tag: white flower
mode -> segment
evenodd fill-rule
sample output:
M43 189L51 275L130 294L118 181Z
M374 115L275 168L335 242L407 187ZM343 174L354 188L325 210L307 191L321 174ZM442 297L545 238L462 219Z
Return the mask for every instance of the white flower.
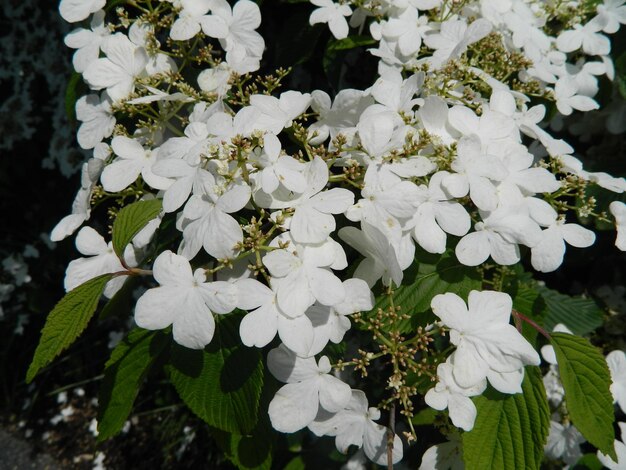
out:
M140 174L147 184L156 189L167 189L171 184L171 180L154 174L152 171L152 167L156 162L158 158L158 149L144 149L142 145L136 140L125 136L117 136L112 139L111 146L115 154L119 157L104 168L101 176L101 180L104 190L112 192L118 192L133 184Z
M495 184L491 181L497 181L503 179L506 175L506 170L498 158L491 155L485 155L481 150L481 144L479 139L475 137L464 137L457 143L457 156L450 166L455 173L448 174L442 181L442 187L454 197L460 198L465 196L469 193L471 199L479 209L488 211L496 209L498 202L498 197Z
M598 451L597 456L601 463L610 470L620 470L624 468L624 464L626 461L626 443L623 441L626 441L626 423L620 421L618 424L620 430L622 441L616 439L614 443L614 448L617 455L617 462L612 460L610 457Z
M626 352L619 350L615 350L608 354L606 358L611 375L612 382L611 387L611 391L615 403L617 403L622 410L622 412L626 412Z
M292 121L300 115L308 108L311 101L311 96L307 93L303 94L296 91L281 92L280 99L272 96L254 94L250 96L250 105L262 113L256 120L256 129L269 131L274 134L278 134L285 128L291 127Z
M242 279L235 282L240 293L238 308L250 311L241 321L239 333L243 344L250 347L263 347L270 343L278 333L281 341L291 350L300 356L312 356L308 354L314 341L314 331L312 322L306 315L294 316L282 311L278 306L275 291L253 279Z
M545 452L549 459L561 459L567 464L572 465L576 463L583 455L579 446L587 441L572 424L563 425L554 421L550 421L550 431L547 444L545 446Z
M588 111L600 108L599 105L595 100L587 96L579 95L579 86L574 77L567 76L559 79L555 84L554 91L557 107L560 113L564 115L570 115L574 109L581 111Z
M229 56L233 54L241 56L254 57L261 57L265 46L264 41L260 34L255 31L261 24L261 14L257 4L249 0L238 0L232 8L225 0L212 0L211 5L212 15L202 19L202 28L205 34L219 39L221 45L227 53L226 61L231 63Z
M348 316L357 312L366 312L372 309L374 305L374 297L366 282L360 279L349 279L343 282L346 293L345 300L331 307L315 304L305 312L313 327L313 341L303 355L308 356L316 355L322 351L329 341L337 344L341 342L345 334L352 327ZM299 354L298 350L290 348Z
M323 305L332 306L343 301L346 295L344 286L339 278L332 273L331 269L344 269L347 265L345 254L339 244L330 239L319 245L301 245L294 242L287 234L283 234L272 241L272 245L289 241L289 246L284 249L276 249L266 254L263 258L263 263L267 268L277 285L276 289L278 305L288 316L295 317L302 315L316 300Z
M437 375L438 381L434 388L429 389L424 398L427 405L434 409L441 410L448 408L450 417L454 425L463 429L469 431L473 428L477 412L475 405L469 397L479 395L483 393L487 386L487 382L485 379L470 387L462 387L454 380L452 359L456 356L453 355L444 363L439 364L437 368Z
M173 40L180 41L189 40L199 33L205 22L212 22L206 16L212 4L212 0L180 0L181 10L178 17L172 26L170 32L170 36ZM207 24L207 29L214 25Z
M153 276L161 286L147 290L137 301L135 312L135 321L139 327L151 330L163 329L171 325L174 340L181 345L193 349L202 349L212 340L215 329L214 313L223 314L231 312L237 304L237 288L231 283L222 281L206 282L204 269L199 268L193 274L188 259L166 250L156 258L153 268Z
M533 267L540 272L550 272L554 271L561 265L565 251L565 242L577 248L583 248L591 246L595 241L595 233L577 224L566 224L564 220L559 219L542 232L540 240L536 245L531 248L531 262Z
M330 374L331 366L327 357L323 356L316 365L315 357L303 358L299 357L282 345L268 353L267 364L272 374L279 380L287 383L275 395L269 405L269 414L272 425L277 431L289 433L297 431L309 425L315 418L320 407L331 412L336 412L344 408L350 400L351 394L350 387Z
M251 155L251 160L259 165L262 169L260 173L261 188L266 193L273 193L281 184L287 189L296 193L304 193L307 189L307 182L303 174L306 165L287 155L281 155L281 144L278 138L273 134L266 134L264 137L264 148L262 153L255 153Z
M106 3L106 0L61 0L59 7L60 14L65 21L72 23L78 22L88 18L90 14L96 12L104 7Z
M82 122L77 133L77 139L80 146L84 149L90 149L94 147L112 134L116 121L111 109L111 100L105 91L100 98L95 94L87 95L83 96L77 100L75 107L77 120Z
M252 189L243 182L234 183L226 186L221 182L219 184L211 173L204 171L201 192L194 194L189 200L185 206L179 226L183 232L183 241L180 246L179 253L189 259L193 258L202 247L212 256L218 259L232 258L240 250L235 246L243 240L243 233L240 225L230 214L240 211L249 201Z
M451 329L450 340L457 348L452 359L454 380L463 388L475 386L487 377L493 386L504 393L514 393L521 392L522 373L518 377L519 382L511 388L503 388L501 383L497 380L497 374L518 373L526 365L539 365L540 361L539 355L509 321L512 309L512 300L508 294L490 291L470 291L467 305L458 295L450 293L436 295L431 302L432 311Z
M424 43L431 49L435 49L431 61L435 67L441 66L449 59L459 57L467 48L471 44L478 41L486 36L491 32L492 26L490 22L484 19L479 19L475 21L468 26L465 20L447 20L442 23L440 31L424 35Z
M621 24L626 24L626 6L624 6L624 0L604 0L603 4L598 4L597 8L598 16L604 24L603 30L605 33L612 34L616 33L619 29Z
M75 30L69 33L65 38L65 44L69 47L77 50L73 56L73 64L76 71L83 74L89 64L98 59L101 46L110 34L110 30L106 26L104 22L105 12L101 10L95 13L91 21L90 30L81 28Z
M337 94L331 104L331 99L327 93L319 90L314 90L311 94L311 107L319 116L316 121L311 124L308 129L311 144L317 145L323 142L330 137L331 141L340 133L347 138L347 143L351 142L356 132L356 126L363 111L373 103L373 98L368 94L360 90L350 89L342 89Z
M70 291L89 280L103 274L116 273L126 271L114 250L111 241L107 244L103 237L90 227L83 227L79 232L75 241L78 251L82 254L88 256L71 261L67 268L64 283L65 290ZM107 298L111 298L122 286L126 280L126 276L116 276L107 283L104 294ZM125 262L131 267L136 266L135 252L132 245L128 245L124 253Z
M464 236L456 246L455 253L458 260L466 266L476 266L482 263L491 256L495 262L501 265L511 265L516 263L520 260L519 243L532 247L541 239L541 230L539 226L528 214L528 208L522 204L517 206L503 207L493 212L483 215L483 221L475 224L475 231Z
M347 37L349 32L348 24L345 17L352 15L352 10L348 5L335 3L331 0L310 0L312 4L319 7L312 12L309 21L312 26L319 23L327 23L331 32L336 39L343 39Z
M388 428L373 422L380 419L380 412L377 408L369 407L365 394L359 390L352 390L349 402L343 409L334 414L321 411L313 422L309 424L309 429L319 436L326 435L336 437L335 441L337 449L342 453L346 454L350 445L362 447L366 456L374 462L380 465L387 465L387 444ZM392 463L397 463L402 459L403 453L402 443L398 436L394 435L392 451Z
M572 52L582 48L585 54L603 56L609 54L611 47L610 39L600 33L607 23L605 18L598 16L593 19L584 25L575 24L573 30L567 30L560 33L556 40L556 45L559 50L566 53Z
M615 222L617 233L617 237L615 243L616 247L622 251L626 251L626 204L622 202L618 201L614 201L609 204L609 209L611 213L615 218Z
M399 286L402 280L403 274L397 258L396 252L387 237L378 229L374 226L366 222L362 222L362 231L354 227L344 227L338 231L339 237L362 254L365 258L359 265L354 273L354 277L365 280L370 288L381 278L384 285L390 286L392 281L395 286Z
M563 386L561 382L557 365L550 365L549 370L543 378L543 382L546 392L547 398L552 407L557 408L562 403L565 393Z
M389 170L389 165L370 164L364 176L364 186L361 192L362 198L354 206L350 207L346 213L347 218L353 221L364 221L378 228L387 235L392 243L398 243L402 235L402 229L400 220L409 219L416 213L420 195L420 189L411 181L403 181Z
M458 236L463 236L468 232L471 226L470 216L462 205L457 202L450 200L452 198L442 189L442 182L450 173L441 171L432 175L427 188L423 185L419 187L422 193L420 197L420 203L409 225L412 229L412 234L416 242L429 253L443 253L446 247L447 233Z
M112 100L116 101L127 97L135 88L135 79L143 73L148 61L148 56L145 49L132 43L128 37L120 33L115 33L101 46L108 57L96 59L88 66L83 75L88 84L95 90L106 89Z

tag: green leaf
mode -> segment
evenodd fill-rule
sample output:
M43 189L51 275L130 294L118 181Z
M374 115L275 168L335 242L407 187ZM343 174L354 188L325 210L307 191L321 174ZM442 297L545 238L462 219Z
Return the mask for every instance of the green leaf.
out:
M301 456L296 456L285 466L283 470L305 470L306 467L304 461Z
M130 332L127 336L113 351L105 367L105 371L99 394L98 439L100 441L110 438L119 432L123 427L129 415L141 384L158 357L166 348L170 342L168 336L161 333L137 328Z
M82 74L75 72L73 72L68 82L65 93L65 106L66 114L68 118L72 122L76 120L76 114L75 107L78 97L77 89L80 84L82 79Z
M69 292L59 301L48 316L42 332L40 340L31 363L27 372L26 379L27 383L31 382L40 369L48 364L65 349L70 346L86 327L95 312L100 298L108 281L112 279L113 274L104 274L88 281Z
M473 399L478 412L474 427L471 431L463 434L463 453L467 470L486 469L512 470L517 469L540 469L549 429L550 413L539 367L527 367L522 387L523 394L505 395L491 389L482 396Z
M546 304L547 312L543 322L546 329L551 330L559 323L565 324L574 333L578 335L583 335L593 331L603 324L603 312L593 299L568 296L551 289L540 287L540 293Z
M140 230L144 228L146 224L158 216L162 208L162 201L158 199L151 199L153 200L138 201L125 207L120 210L114 222L112 232L112 241L115 252L121 258L126 247Z
M419 254L416 260L417 264L405 271L402 285L395 289L393 297L394 305L402 307L401 313L410 315L410 319L399 322L399 329L401 333L413 331L420 322L420 314L430 310L430 303L435 295L447 292L452 292L466 299L470 291L481 288L481 276L475 268L465 266L459 263L455 258L448 255L431 255L424 252ZM384 310L390 306L389 296L383 295L378 298L372 313L380 308Z
M602 464L598 459L597 454L593 453L594 454L586 454L582 457L579 460L572 468L572 470L601 470L604 468Z
M550 339L555 351L561 379L565 392L565 398L571 421L586 439L604 453L617 460L614 448L614 431L613 427L614 417L613 399L609 389L611 382L610 373L605 359L600 350L592 345L587 339L564 333L553 333Z
M211 426L228 432L246 434L254 428L257 422L259 400L263 381L263 367L259 351L254 348L248 348L242 345L238 334L239 316L234 313L220 318L213 341L203 350L191 350L178 345L173 345L170 363L168 369L171 380L181 398L192 411Z
M603 324L603 312L593 299L565 295L531 281L531 283L520 284L514 296L514 308L525 315L539 321L550 332L558 323L564 323L574 334L581 335L590 333Z

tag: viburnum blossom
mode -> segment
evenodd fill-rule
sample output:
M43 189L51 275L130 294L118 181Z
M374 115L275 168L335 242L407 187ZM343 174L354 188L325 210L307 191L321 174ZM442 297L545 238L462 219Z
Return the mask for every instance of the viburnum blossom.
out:
M283 432L294 432L307 426L314 420L320 408L330 412L336 412L348 405L351 395L350 387L338 379L329 374L331 370L330 363L327 357L323 356L317 364L314 358L300 358L283 346L270 351L268 355L268 367L274 376L279 380L287 383L276 393L269 406L269 414L274 428Z
M221 281L213 282L206 282L206 277L203 269L197 269L194 273L187 259L169 251L165 251L155 260L153 270L155 280L161 285L145 292L138 300L135 310L135 321L140 327L152 330L165 328L171 325L173 337L176 342L191 349L200 349L211 342L215 329L213 313L222 314L231 312L237 304L238 294L236 287L232 284Z
M552 308L540 292L531 309L523 295L537 285L532 273L556 271L568 255L566 244L585 249L595 243L594 227L615 223L618 249L626 250L626 204L603 197L626 192L626 179L600 171L588 171L565 131L578 128L581 141L591 142L584 121L572 124L563 117L600 108L600 83L619 76L611 57L610 35L626 23L623 0L592 2L385 0L376 2L317 0L298 7L315 29L298 31L294 48L312 47L297 64L283 64L283 49L261 37L261 7L251 0L180 0L127 2L112 10L101 0L61 0L59 10L68 22L90 21L66 35L65 43L75 50L73 65L84 81L67 91L88 90L76 100L77 142L92 157L82 166L81 183L70 213L51 231L54 242L69 236L87 222L112 229L110 244L90 225L78 230L76 245L82 256L68 265L64 286L70 291L101 274L113 274L103 293L109 298L131 277L144 280L135 295L134 321L139 328L167 331L179 346L201 350L232 325L235 352L224 353L224 375L245 348L259 348L257 356L283 385L276 391L263 384L262 398L246 396L279 432L293 433L307 428L317 436L332 436L340 453L359 448L346 465L361 465L365 458L380 465L397 464L417 437L414 417L426 405L438 411L436 421L449 440L427 449L420 468L463 468L463 441L453 427L471 433L483 417L472 399L491 387L505 394L520 394L527 367L540 365L540 355L521 333L524 321L542 333ZM580 455L581 434L557 412L552 421L545 454L573 465ZM550 366L543 380L550 406L564 410L568 405L551 344L540 350ZM623 410L626 405L623 351L608 354L614 400ZM289 36L293 30L281 26L283 9L262 27ZM317 74L302 62L318 59L312 45L326 53L319 57L325 73ZM156 206L148 221L127 207ZM129 240L119 230L133 232L120 259L112 245ZM359 54L371 58L371 70L353 59ZM235 390L238 399L258 384ZM213 315L230 315L222 323ZM623 442L615 446L621 460ZM271 72L275 61L285 66Z
M497 389L505 393L517 393L521 391L521 382L523 375L516 374L527 364L536 365L540 363L539 355L509 322L512 309L512 300L507 294L493 291L470 291L467 305L458 295L450 293L434 296L431 305L433 311L450 330L450 340L457 347L453 355L451 375L460 387L465 388L477 386L486 378Z

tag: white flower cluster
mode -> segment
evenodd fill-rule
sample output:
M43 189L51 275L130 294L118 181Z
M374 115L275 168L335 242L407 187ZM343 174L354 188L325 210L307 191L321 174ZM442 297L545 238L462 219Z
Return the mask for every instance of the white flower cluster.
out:
M379 59L379 78L367 90L343 89L332 99L326 92L235 95L230 88L242 75L259 69L265 42L256 31L262 20L256 3L240 0L231 7L225 0L159 1L156 11L171 17L171 29L162 32L143 15L133 20L120 13L120 24L107 23L103 0L61 0L60 13L69 22L91 19L90 27L73 30L65 43L76 50L73 64L93 93L77 100L78 143L95 154L84 166L82 182L71 213L51 233L54 241L68 237L90 218L94 195L127 193L162 199L164 215L174 214L180 244L155 256L152 274L159 286L147 290L136 303L135 322L144 329L172 328L174 341L192 349L210 344L215 330L215 317L239 309L248 312L240 326L241 342L248 346L265 347L277 336L282 344L268 354L268 369L284 384L268 407L272 424L278 431L293 432L308 426L314 434L334 436L340 452L355 444L374 462L386 465L389 451L394 463L402 459L402 443L397 435L388 447L387 428L375 423L381 412L369 406L365 395L333 375L329 358L321 355L328 343L341 343L351 326L350 315L374 308L374 285L400 286L405 270L414 263L416 247L437 255L451 249L462 264L476 267L491 258L498 266L518 263L527 246L533 268L546 273L560 267L567 244L581 248L594 244L595 233L567 220L558 196L567 195L571 180L597 184L618 194L626 190L626 180L584 170L566 142L553 138L540 124L546 113L545 105L529 106L531 83L540 95L553 98L561 114L596 109L597 75L612 75L609 39L602 33L614 33L624 21L624 2L608 0L592 12L579 12L590 21L552 32L552 24L564 14L548 2L513 0L458 2L430 0L359 2L359 7L316 0L310 23L326 22L337 39L366 24L379 46L371 51ZM488 384L505 393L520 393L525 364L539 364L539 356L511 324L512 298L501 292L472 291L467 302L453 293L433 297L432 310L449 330L455 351L437 367L438 384L426 394L426 402L437 410L448 408L453 424L465 430L472 429L477 412L469 397L481 394ZM140 264L141 255L161 221L156 219L129 245L122 261L94 228L82 227L75 242L85 257L70 263L64 285L68 290L102 273L118 273ZM523 58L518 90L488 73L480 41L498 41L503 51ZM196 78L197 86L179 84L190 60L166 51L166 44L192 44L187 53L220 54L224 60L208 62ZM618 248L625 249L626 205L616 202L611 207L619 229ZM357 270L349 271L346 249L360 253ZM111 296L122 286L123 275L111 280L104 295ZM127 125L127 116L151 120L152 125ZM302 145L296 152L288 137Z

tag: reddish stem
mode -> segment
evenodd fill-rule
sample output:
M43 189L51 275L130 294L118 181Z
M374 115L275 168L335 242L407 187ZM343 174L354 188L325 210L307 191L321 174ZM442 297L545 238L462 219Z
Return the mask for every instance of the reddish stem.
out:
M541 334L549 340L547 341L551 341L551 337L549 333L535 322L531 319L519 312L513 309L512 313L514 317L514 320L516 320L516 324L518 324L517 319L521 320L529 324ZM520 325L517 329L521 331Z

